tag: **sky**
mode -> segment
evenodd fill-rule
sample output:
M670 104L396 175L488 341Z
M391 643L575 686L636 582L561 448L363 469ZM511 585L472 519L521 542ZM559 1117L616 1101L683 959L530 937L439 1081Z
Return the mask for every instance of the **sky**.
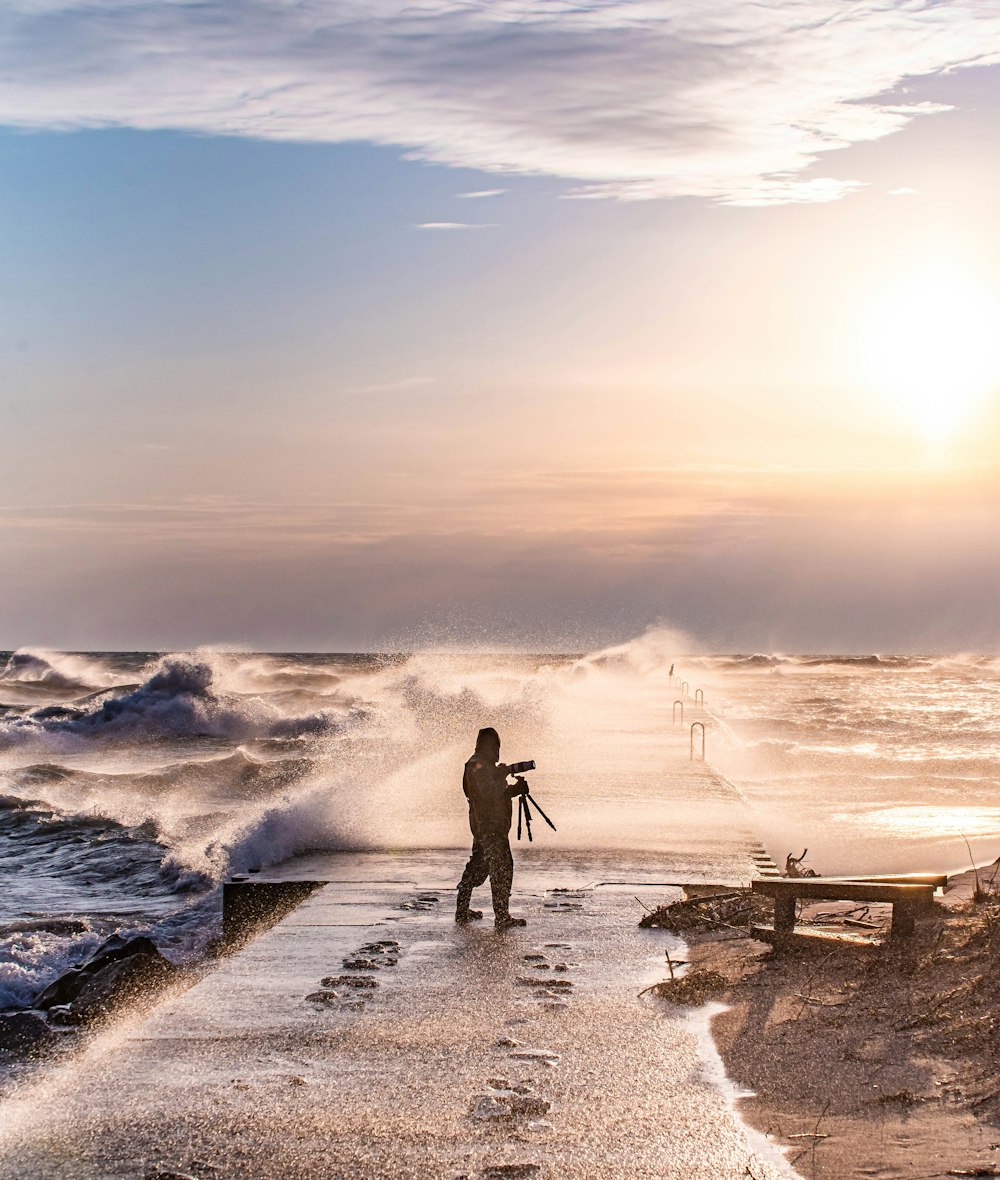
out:
M379 650L443 644L587 650L667 621L709 651L1000 651L1000 466L1000 9L993 0L418 0L6 0L0 29L0 648L179 649L214 643L277 650Z

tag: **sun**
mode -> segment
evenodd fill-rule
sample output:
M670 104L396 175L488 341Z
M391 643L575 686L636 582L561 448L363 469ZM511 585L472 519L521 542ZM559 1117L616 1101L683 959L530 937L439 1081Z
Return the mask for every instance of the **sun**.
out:
M1000 387L1000 299L991 288L965 275L940 268L917 273L868 305L862 324L860 358L866 386L904 414L913 428L932 441L951 437L974 416L989 396Z

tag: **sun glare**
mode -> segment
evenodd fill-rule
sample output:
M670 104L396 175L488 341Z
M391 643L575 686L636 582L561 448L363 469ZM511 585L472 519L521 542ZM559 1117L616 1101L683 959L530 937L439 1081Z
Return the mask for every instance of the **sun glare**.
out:
M868 309L863 329L861 359L867 385L903 412L914 428L931 440L947 439L969 421L993 391L1000 387L1000 299L990 288L953 272L933 271L919 275L888 293Z

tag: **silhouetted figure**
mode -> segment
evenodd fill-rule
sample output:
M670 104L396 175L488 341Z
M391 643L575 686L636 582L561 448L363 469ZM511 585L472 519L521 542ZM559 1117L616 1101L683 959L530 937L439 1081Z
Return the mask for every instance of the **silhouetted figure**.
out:
M673 662L670 666L668 675L671 680L674 674L674 665Z
M524 919L511 917L508 909L513 875L513 861L509 842L513 799L528 792L528 785L521 779L512 787L507 784L508 767L499 762L500 738L494 728L479 730L474 755L465 763L463 789L469 803L469 819L473 840L472 852L458 887L456 921L461 923L482 918L482 912L470 910L471 892L489 878L496 928L527 925Z

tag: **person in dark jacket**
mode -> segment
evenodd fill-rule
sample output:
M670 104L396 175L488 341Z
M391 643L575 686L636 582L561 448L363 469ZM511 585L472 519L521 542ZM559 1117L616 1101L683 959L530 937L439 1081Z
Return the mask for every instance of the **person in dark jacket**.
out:
M513 862L509 841L513 799L528 792L528 785L520 779L512 787L507 784L508 767L500 762L500 738L494 728L484 728L479 731L474 754L465 764L463 786L469 805L469 819L473 840L472 853L458 886L456 921L462 923L482 918L482 912L470 909L472 890L490 879L496 929L527 925L525 919L512 917L508 909L513 875Z

